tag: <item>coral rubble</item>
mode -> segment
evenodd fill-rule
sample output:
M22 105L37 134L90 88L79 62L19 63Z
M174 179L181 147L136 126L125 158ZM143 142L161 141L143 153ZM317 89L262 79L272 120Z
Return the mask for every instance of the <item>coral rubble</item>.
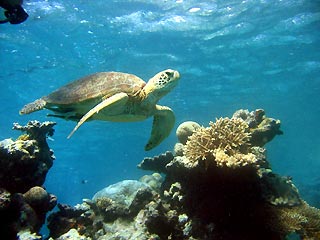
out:
M56 201L56 197L45 190L42 186L45 180L46 174L53 164L54 156L46 141L46 136L52 136L55 123L51 122L45 122L31 121L25 126L21 126L15 122L13 129L22 131L26 133L22 135L16 140L6 139L0 142L0 218L1 222L0 227L1 237L4 239L15 239L18 233L20 239L29 237L29 239L41 239L37 234L45 221L46 213L54 208Z

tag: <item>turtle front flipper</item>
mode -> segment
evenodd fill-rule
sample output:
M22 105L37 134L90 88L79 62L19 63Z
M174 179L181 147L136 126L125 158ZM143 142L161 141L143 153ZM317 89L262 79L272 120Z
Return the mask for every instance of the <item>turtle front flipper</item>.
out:
M35 101L28 104L23 107L19 112L21 115L26 114L27 114L37 111L42 110L46 105L47 104L46 101L41 98L36 100Z
M146 151L150 150L159 145L164 139L168 137L171 131L174 126L175 121L175 117L173 112L169 107L156 105L156 111L154 115L153 124L151 134L151 136L148 142L145 147Z
M128 98L128 96L126 93L120 92L122 93L118 93L108 98L107 98L100 103L94 107L83 116L72 131L68 136L67 138L70 138L79 127L87 120L95 114L99 112L101 110L105 108L114 106L119 105L123 105L127 102Z

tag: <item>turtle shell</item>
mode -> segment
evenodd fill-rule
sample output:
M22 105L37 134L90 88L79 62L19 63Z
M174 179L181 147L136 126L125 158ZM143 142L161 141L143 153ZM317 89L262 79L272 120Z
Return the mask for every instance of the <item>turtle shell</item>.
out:
M117 72L100 72L82 78L78 80L72 82L60 88L48 95L42 98L45 101L50 104L59 104L63 105L68 104L74 104L79 103L85 101L103 97L106 98L115 94L121 92L127 93L129 96L133 95L142 89L146 84L143 80L136 76L132 74Z

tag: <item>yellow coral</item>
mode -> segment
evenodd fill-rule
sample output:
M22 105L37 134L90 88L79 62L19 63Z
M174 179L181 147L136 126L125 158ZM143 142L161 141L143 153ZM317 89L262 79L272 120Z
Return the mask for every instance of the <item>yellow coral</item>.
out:
M30 136L27 134L23 134L21 135L16 139L18 140L25 141L30 140Z
M240 153L236 153L233 155L229 155L222 150L223 149L217 148L219 149L214 150L215 161L217 165L217 166L222 167L224 166L233 168L245 166L251 164L253 164L257 162L257 159L255 155L251 153L245 154Z
M197 165L199 160L205 160L214 158L217 166L225 166L234 168L237 167L255 163L257 160L255 155L249 152L249 145L250 135L249 128L246 122L239 118L219 118L215 123L211 122L209 123L210 127L201 127L193 134L189 137L184 150L184 154L193 165Z

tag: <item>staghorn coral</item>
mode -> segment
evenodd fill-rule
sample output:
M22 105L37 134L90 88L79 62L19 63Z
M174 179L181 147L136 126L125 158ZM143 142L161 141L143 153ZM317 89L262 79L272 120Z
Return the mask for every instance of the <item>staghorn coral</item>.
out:
M204 165L208 166L208 159L214 158L217 165L222 166L235 167L248 165L256 162L255 155L249 153L250 151L250 143L249 145L250 135L248 125L245 121L240 118L219 118L215 123L211 122L209 123L210 127L201 127L190 136L187 142L184 150L184 154L193 165L197 165L199 160L206 161Z
M289 233L292 232L298 233L301 238L307 240L320 239L320 210L309 205L304 200L300 205L292 207L285 207L265 206L266 213L268 211L269 218L266 223L267 227L271 229L284 237Z

